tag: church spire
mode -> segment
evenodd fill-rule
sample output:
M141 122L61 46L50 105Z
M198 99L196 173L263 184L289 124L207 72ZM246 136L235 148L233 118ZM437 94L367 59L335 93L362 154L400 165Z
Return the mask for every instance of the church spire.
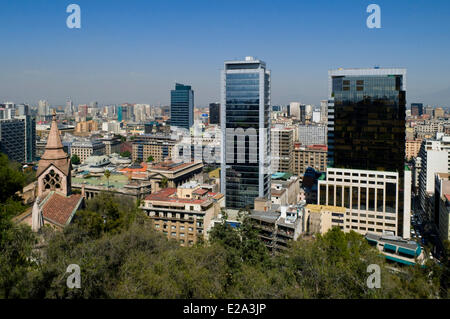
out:
M70 158L64 150L57 124L55 111L53 109L53 115L52 122L44 154L39 162L38 169L36 174L38 178L52 165L58 169L64 176L69 177L70 182L70 175L71 165ZM67 191L70 192L70 185L67 185ZM42 193L43 189L40 189L38 193ZM49 177L45 180L48 181ZM60 185L56 182L55 184Z

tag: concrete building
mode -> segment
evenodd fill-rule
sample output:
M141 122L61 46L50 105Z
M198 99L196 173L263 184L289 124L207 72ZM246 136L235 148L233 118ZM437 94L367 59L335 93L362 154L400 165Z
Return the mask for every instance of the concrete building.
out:
M310 235L318 233L319 234L324 234L330 230L334 227L339 227L343 231L347 228L350 228L346 226L350 224L345 217L346 213L346 209L343 207L332 206L322 205L308 204L305 208L306 233Z
M293 163L294 135L294 129L287 127L276 127L271 129L271 144L272 166L272 172L293 172Z
M404 198L400 198L399 174L396 172L390 172L346 169L328 168L326 179L318 181L318 205L344 207L346 211L345 216L345 226L344 231L348 231L353 230L364 235L368 232L381 233L388 231L398 235L400 227L405 238L409 237L410 233L410 214L411 192L410 186L411 184L411 172L406 169L404 173L405 183ZM402 209L405 213L403 217L399 215L400 205L403 205Z
M153 220L155 229L161 232L169 238L177 241L183 246L190 246L202 239L207 239L208 235L207 231L210 227L213 218L217 216L224 205L224 198L223 194L211 192L200 184L195 182L192 182L183 184L176 188L170 188L162 189L146 196L140 208Z
M116 153L120 153L120 148L121 142L119 138L115 138L114 136L106 136L102 138L101 141L105 146L105 153L106 155L110 155Z
M278 205L283 206L288 205L292 205L296 204L300 202L300 180L298 176L293 175L290 173L276 173L271 176L271 201L273 205Z
M315 145L303 146L299 143L295 143L293 155L294 158L293 163L293 173L302 177L308 167L311 167L320 172L325 172L327 165L327 145Z
M95 155L104 155L105 153L105 144L98 140L89 141L91 140L87 140L85 141L76 141L71 144L71 155L77 155L80 159L81 163L82 163L89 157Z
M258 235L261 240L269 250L274 252L286 249L289 242L297 240L300 235L304 232L304 221L302 211L303 207L301 205L289 206L269 205L268 207L260 204L267 200L265 199L255 199L254 209L249 216L251 222L254 228L258 230Z
M406 158L408 161L418 156L422 142L422 139L415 139L413 140L406 140Z
M156 163L164 161L167 159L172 158L172 151L177 141L169 135L165 134L143 134L133 141L132 146L132 157L133 161L146 161L151 155Z
M172 161L165 161L160 163L152 164L148 165L147 169L151 183L152 192L155 192L166 187L172 188L176 188L180 185L192 180L199 180L204 166L202 162L176 163Z
M303 146L316 145L320 144L321 145L327 145L327 126L323 125L298 125L298 140Z
M85 133L89 133L100 130L97 122L93 120L89 120L91 121L82 121L77 123L76 125L75 132L76 134Z
M423 140L419 154L421 161L421 168L419 176L419 201L421 209L432 219L433 217L433 208L434 204L433 200L433 196L435 189L435 173L450 173L450 136L444 136L440 135L436 140Z
M434 214L433 220L439 232L439 236L442 242L449 239L449 222L450 204L449 206L450 198L450 173L435 173L435 178L434 207L433 206Z

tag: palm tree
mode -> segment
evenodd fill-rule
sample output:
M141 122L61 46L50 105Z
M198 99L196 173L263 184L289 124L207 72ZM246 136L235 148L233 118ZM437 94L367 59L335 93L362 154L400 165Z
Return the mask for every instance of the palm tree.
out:
M107 168L104 173L104 175L107 179L108 187L109 189L109 180L111 173Z
M164 189L168 187L168 181L167 177L163 177L160 183L162 189Z

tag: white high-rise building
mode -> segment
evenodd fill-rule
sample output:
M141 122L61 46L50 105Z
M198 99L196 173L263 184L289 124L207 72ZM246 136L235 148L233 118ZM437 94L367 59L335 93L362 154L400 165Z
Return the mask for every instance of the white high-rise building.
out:
M446 136L438 132L436 140L423 140L419 154L420 159L421 157L421 169L419 175L419 189L418 193L419 197L420 208L431 217L432 214L433 204L431 200L435 190L435 173L450 173L450 136Z

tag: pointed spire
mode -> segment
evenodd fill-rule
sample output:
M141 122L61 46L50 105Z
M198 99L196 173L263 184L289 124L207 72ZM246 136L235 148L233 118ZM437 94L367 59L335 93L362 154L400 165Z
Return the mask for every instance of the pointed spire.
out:
M53 164L67 174L70 167L70 160L68 154L64 151L57 122L55 110L53 110L53 114L51 128L49 133L46 147L43 155L40 160L37 172L37 177L51 164Z

